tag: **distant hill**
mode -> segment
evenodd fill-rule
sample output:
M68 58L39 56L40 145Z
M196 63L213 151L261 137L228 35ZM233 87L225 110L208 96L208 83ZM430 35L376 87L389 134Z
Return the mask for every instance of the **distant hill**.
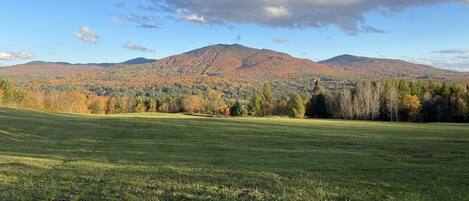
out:
M47 77L83 74L84 73L97 79L116 80L127 80L143 82L143 76L152 81L159 76L169 76L184 79L188 77L206 76L211 77L226 77L232 79L253 79L258 81L294 79L307 77L313 79L319 77L337 79L377 79L385 77L399 78L446 79L463 79L469 74L440 69L429 66L416 64L400 60L363 57L348 55L343 55L319 62L293 57L287 54L265 49L257 49L235 44L230 45L224 44L218 44L205 47L157 60L140 57L119 63L101 63L73 64L65 62L52 62L36 61L21 65L0 68L0 76L36 76Z
M110 67L118 65L134 65L150 63L157 61L153 59L149 59L142 57L137 58L133 59L118 63L93 63L83 64L86 65L95 65L105 67Z
M0 76L7 76L16 78L20 77L32 77L49 78L62 77L76 75L81 75L89 72L93 72L104 68L101 66L95 65L73 64L68 63L64 62L50 62L38 61L34 61L24 64L17 65L6 67L0 67Z
M22 64L25 65L73 65L73 64L66 62L54 62L38 61L33 61L28 63Z
M416 64L401 60L393 59L386 59L363 57L351 55L341 55L324 61L318 62L336 69L341 69L359 74L361 78L362 77L397 77L420 78L442 78L450 76L454 76L458 73L452 71L440 69L433 67L425 65Z
M102 73L106 71L105 68L111 68L112 66L125 65L135 65L149 63L156 61L156 60L141 57L118 63L96 63L76 64L65 62L57 62L37 61L33 61L28 63L22 64L6 67L0 67L0 76L14 76L18 77L21 76L40 77L44 78L49 77L60 77L76 75L83 75L85 72L88 75L93 76L98 73Z
M124 69L128 72L141 73L146 73L150 72L165 75L169 74L204 75L215 76L220 75L241 78L283 78L310 75L316 75L347 76L349 72L339 69L335 69L325 65L316 63L310 60L296 58L284 53L263 49L250 48L237 44L230 45L218 44L194 50L174 56L167 57L149 64L140 66L131 66ZM125 70L120 67L119 71Z
M154 62L157 60L153 59L148 59L143 57L139 57L137 58L118 63L76 63L76 64L65 62L56 62L38 61L34 61L27 63L21 65L40 65L44 66L49 65L59 65L64 66L69 65L80 66L78 65L87 66L95 66L110 67L116 65L131 65L144 64Z
M141 57L133 59L123 62L119 63L120 64L130 65L141 64L151 63L157 61L154 59L149 59Z

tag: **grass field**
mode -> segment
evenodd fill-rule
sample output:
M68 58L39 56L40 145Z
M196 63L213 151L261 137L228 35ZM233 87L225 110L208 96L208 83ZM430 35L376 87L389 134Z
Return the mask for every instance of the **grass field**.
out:
M422 124L327 120L298 120L278 118L239 119L198 117L176 114L137 114L106 116L94 116L46 113L0 107L0 200L234 200L465 200L469 200L469 124Z

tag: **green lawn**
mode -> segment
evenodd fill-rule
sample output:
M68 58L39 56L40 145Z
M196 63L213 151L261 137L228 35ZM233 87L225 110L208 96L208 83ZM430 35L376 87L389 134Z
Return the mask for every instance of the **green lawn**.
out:
M0 200L207 200L446 200L469 200L469 124L422 124L327 120L298 120L278 118L265 118L247 119L197 117L175 114L140 114L105 116L54 114L7 108L0 108Z

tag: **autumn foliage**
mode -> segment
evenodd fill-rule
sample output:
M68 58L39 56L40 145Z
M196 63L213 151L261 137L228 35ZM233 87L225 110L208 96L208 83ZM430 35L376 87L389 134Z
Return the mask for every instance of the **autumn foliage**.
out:
M315 81L311 95L293 92L286 96L274 96L275 89L269 84L265 83L261 91L254 91L251 95L244 98L229 98L226 91L221 91L209 88L202 90L194 91L188 95L181 92L168 92L154 95L140 92L136 93L129 92L111 96L98 95L98 92L76 88L68 89L53 89L27 88L15 86L6 81L0 80L0 103L14 106L54 112L104 114L130 113L137 112L160 112L173 113L182 112L232 116L269 116L274 115L295 117L354 119L391 121L436 122L469 122L469 86L458 85L453 83L425 81L419 82L414 82L399 80L358 81L351 84L340 85L337 89L331 90Z

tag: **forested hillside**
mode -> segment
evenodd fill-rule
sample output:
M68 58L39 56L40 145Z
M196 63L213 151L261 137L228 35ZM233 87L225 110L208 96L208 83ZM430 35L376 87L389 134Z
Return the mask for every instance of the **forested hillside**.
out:
M220 45L209 46L158 60L139 58L120 63L82 64L71 64L63 62L35 62L0 69L0 76L5 78L2 82L3 102L7 104L49 111L92 113L165 112L190 112L210 114L223 114L240 115L262 116L279 115L301 117L357 119L400 121L467 121L468 94L467 83L468 74L444 70L397 60L381 59L343 55L318 63L305 59L301 59L282 53L264 49L256 49L238 45Z
M298 93L298 91L292 91L288 95L276 96L271 84L265 83L262 90L253 90L252 95L241 98L228 97L221 91L202 85L200 90L189 92L151 93L134 93L130 91L121 95L109 96L101 96L89 90L67 89L58 90L48 89L27 90L13 85L4 80L0 82L0 99L3 104L48 111L82 113L107 114L143 112L168 112L173 113L184 112L231 116L270 116L274 115L301 118L305 116L315 118L332 118L395 121L430 122L469 122L469 85L461 85L453 83L428 81L418 82L399 80L358 81L350 85L344 84L339 89L331 91L316 81L312 87L312 94Z

